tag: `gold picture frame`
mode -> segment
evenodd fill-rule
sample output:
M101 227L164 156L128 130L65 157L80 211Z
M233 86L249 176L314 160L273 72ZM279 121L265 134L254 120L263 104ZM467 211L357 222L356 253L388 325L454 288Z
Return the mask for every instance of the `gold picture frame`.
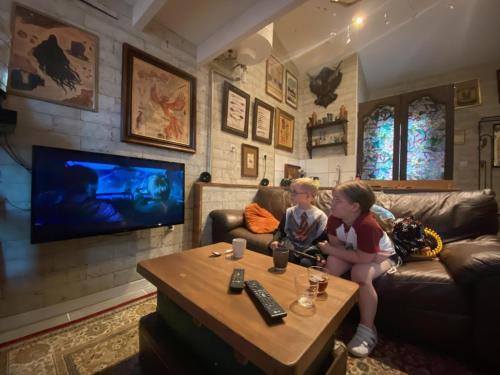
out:
M12 40L9 69L8 92L14 94L92 111L97 111L98 103L98 64L99 40L98 36L80 28L58 20L52 17L18 4L14 4L11 18Z
M254 178L258 177L259 152L258 146L257 147L242 143L241 148L241 176L244 177L254 177Z
M294 130L295 120L293 116L286 112L278 108L276 110L275 133L275 148L280 149L291 152L293 152L294 140Z
M299 166L289 164L285 164L284 167L284 178L294 180L292 179L296 179L300 177L300 173L301 167Z
M265 89L267 94L279 101L282 102L283 98L283 78L284 68L277 58L271 55L266 61L266 85Z
M121 141L171 149L192 153L196 152L196 78L187 73L148 54L128 44L123 44L122 80L122 124Z
M455 93L454 98L455 109L465 108L474 106L481 105L482 101L480 88L479 79L474 79L465 81L454 84Z

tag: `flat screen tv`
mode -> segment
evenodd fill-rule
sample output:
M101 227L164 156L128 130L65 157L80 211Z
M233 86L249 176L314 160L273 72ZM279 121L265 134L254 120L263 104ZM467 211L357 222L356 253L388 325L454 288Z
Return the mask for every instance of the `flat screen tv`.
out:
M33 146L33 153L31 229L31 243L39 243L88 236L179 224L184 223L184 207L185 195L184 191L185 173L184 164L164 161L152 160L98 153L37 146Z

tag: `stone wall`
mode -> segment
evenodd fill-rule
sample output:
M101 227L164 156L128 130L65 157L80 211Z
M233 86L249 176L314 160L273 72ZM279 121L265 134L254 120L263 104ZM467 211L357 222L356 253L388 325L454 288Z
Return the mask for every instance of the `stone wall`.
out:
M4 107L18 111L17 131L8 139L18 153L29 165L31 161L31 148L33 144L178 162L186 164L186 189L185 224L176 226L172 232L165 228L136 231L125 234L100 236L36 245L30 244L30 199L31 175L10 159L4 151L0 150L0 196L5 196L11 204L5 203L0 216L0 318L52 305L129 283L140 278L135 270L137 261L187 249L191 244L192 212L192 185L206 165L205 153L207 134L207 69L197 69L195 47L172 32L154 24L143 33L131 28L131 8L123 1L109 1L109 6L119 14L119 19L115 20L76 0L25 0L22 4L99 35L99 64L98 113L12 95L8 96ZM121 75L122 45L126 42L197 77L197 154L192 154L120 142ZM10 40L5 31L10 30L11 0L0 1L1 40Z
M343 78L336 92L339 97L326 108L314 104L315 96L309 89L309 80L307 76L301 77L300 85L301 89L300 107L301 111L301 138L307 141L307 132L306 125L311 114L316 111L318 119L325 118L327 113L332 113L334 117L338 115L341 104L345 106L348 112L347 139L347 157L342 146L333 146L313 150L312 158L310 158L306 148L306 142L302 143L299 152L303 167L308 176L314 176L319 177L322 186L335 186L337 182L349 180L355 177L356 162L355 153L356 148L358 88L358 56L355 54L343 60L341 67ZM308 73L315 76L323 66L335 67L339 61L333 61L329 64L325 64ZM329 136L328 130L325 130L325 136ZM320 131L316 130L315 135Z

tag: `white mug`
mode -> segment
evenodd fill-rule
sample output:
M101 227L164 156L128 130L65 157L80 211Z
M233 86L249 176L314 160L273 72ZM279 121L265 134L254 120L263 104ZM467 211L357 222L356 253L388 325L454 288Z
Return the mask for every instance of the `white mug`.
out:
M246 239L242 238L236 238L232 240L232 242L233 254L234 258L242 258L246 247Z

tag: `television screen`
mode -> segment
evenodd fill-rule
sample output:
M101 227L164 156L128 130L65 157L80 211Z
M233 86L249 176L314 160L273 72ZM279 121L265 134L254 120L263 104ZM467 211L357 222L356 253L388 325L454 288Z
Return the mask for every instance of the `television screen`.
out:
M184 223L184 164L178 163L46 147L33 146L32 196L31 229L31 243L37 243L162 226L180 224Z

